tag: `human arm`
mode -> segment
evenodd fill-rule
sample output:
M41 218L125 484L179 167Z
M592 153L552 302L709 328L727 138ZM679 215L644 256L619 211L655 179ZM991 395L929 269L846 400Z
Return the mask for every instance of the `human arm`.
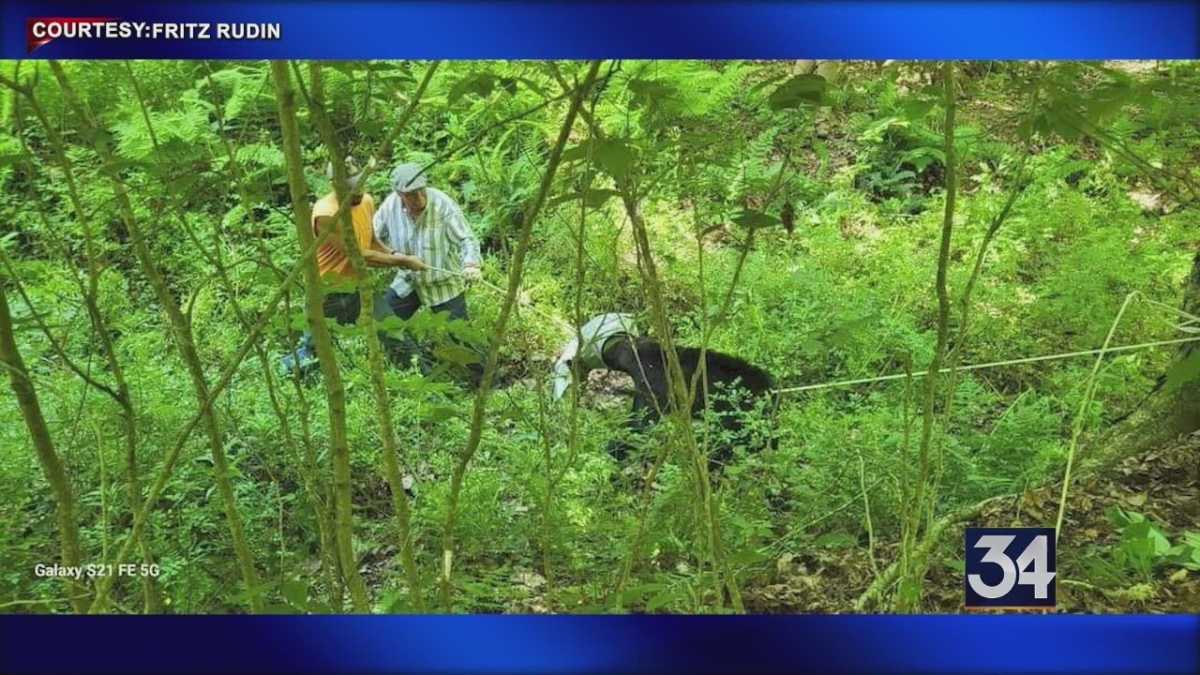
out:
M426 265L419 257L368 249L362 252L367 265L373 267L399 267L410 270L419 271L426 269Z
M368 210L368 223L356 224L356 237L365 262L369 267L400 267L406 269L419 271L426 268L421 259L414 256L399 254L388 245L390 232L388 226L389 207L388 200L384 201L383 208L376 210L374 206L374 199L365 194L361 207Z

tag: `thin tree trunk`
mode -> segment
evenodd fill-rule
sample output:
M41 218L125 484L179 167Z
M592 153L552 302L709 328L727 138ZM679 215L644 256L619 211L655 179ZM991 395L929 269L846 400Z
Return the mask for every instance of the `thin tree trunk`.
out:
M583 313L583 299L585 283L585 274L587 218L587 202L586 195L595 181L594 148L589 147L587 152L583 196L580 200L580 222L575 244L575 261L574 292L572 311L575 338L578 345L583 343L582 328L584 324ZM582 387L572 386L569 419L568 452L567 459L552 480L553 492L577 459L579 447L580 397ZM594 115L602 90L598 86L590 103L590 111L581 107L579 111L579 118L589 119ZM580 362L572 360L572 382L580 381ZM565 81L559 80L565 91L570 89ZM610 68L610 75L615 66L615 62Z
M1190 433L1200 428L1200 378L1194 378L1189 382L1184 382L1173 395L1171 421L1172 430L1178 434ZM1200 251L1194 257L1191 271L1185 283L1182 311L1195 316L1200 316ZM1186 359L1200 358L1197 354L1197 343L1187 343L1181 347L1175 363L1179 363Z
M135 512L133 524L128 538L109 566L115 566L127 559L132 545L139 541L150 510L158 502L185 445L196 428L209 413L215 401L230 383L255 342L259 339L274 315L279 304L301 272L316 254L317 247L328 238L322 236L309 246L266 304L257 321L227 364L211 388L208 397L178 435L172 447L168 452L156 478L143 502ZM114 576L106 576L101 579L97 586L96 596L89 611L94 614L105 609Z
M424 605L413 548L410 507L398 461L399 450L391 414L391 404L384 376L385 366L382 348L375 326L373 311L374 293L373 277L369 273L356 239L350 209L343 209L341 228L344 247L359 281L358 286L361 307L358 322L366 337L368 349L368 367L383 446L384 475L391 491L400 542L401 561L406 573L410 599L417 611L423 611ZM345 189L346 173L342 151L332 123L325 110L322 68L319 63L311 62L310 67L311 94L310 109L334 167L334 183L340 206L350 197Z
M352 606L356 612L369 612L369 606L366 589L359 571L352 543L353 522L351 495L349 451L346 420L346 395L330 332L324 321L320 275L315 260L307 263L304 268L307 316L324 383L329 414L331 453L333 468L333 492L335 519L335 537L343 578L350 593ZM289 189L293 205L295 230L302 249L307 249L314 241L307 187L304 175L300 135L296 114L296 97L286 61L271 61L271 69L277 98L285 158L287 162ZM362 308L362 312L371 312L370 306Z
M684 376L674 344L661 285L644 221L637 206L637 202L627 183L618 180L618 188L630 219L641 264L643 283L646 287L652 317L662 350L666 357L670 381L671 403L669 419L673 421L677 436L682 442L692 464L692 473L704 520L708 546L712 557L716 581L716 592L718 607L722 605L723 587L728 589L735 609L740 612L744 611L736 581L729 574L725 565L720 531L718 510L711 487L706 457L700 450L691 423L691 397L694 393Z
M480 444L487 401L495 374L500 346L504 339L523 276L525 258L529 247L533 223L547 198L565 146L584 97L594 84L601 62L593 61L582 84L574 92L567 114L551 152L538 194L524 215L522 228L510 267L507 291L489 348L482 379L475 397L471 427L467 444L458 458L453 471L443 538L443 565L441 579L441 598L445 611L451 610L451 577L453 561L454 530L456 522L459 497L467 468Z
M204 421L209 440L215 480L224 508L235 552L246 588L251 611L258 613L263 609L262 593L256 568L245 536L243 523L237 508L224 447L224 442L215 412L204 405L209 397L209 389L188 321L171 292L143 235L124 183L106 166L103 170L109 177L139 265L150 283L168 318L173 339L191 379L198 403L205 410ZM60 64L52 61L50 67L66 98L93 140L95 149L104 165L111 165L114 158L102 131L96 124L82 99L77 96Z
M923 560L923 565L927 568L929 559L947 530L953 525L973 520L981 514L987 507L995 502L1013 498L1013 495L998 495L962 508L939 519L926 531L924 538L912 554L912 558ZM890 565L877 575L872 583L855 601L853 606L855 611L861 612L880 599L890 586L900 578L904 568L904 560L898 560Z
M310 425L310 409L299 369L293 369L291 379L298 401L302 437L304 441L304 460L307 473L315 485L305 487L316 490L311 499L318 523L318 527L321 538L322 555L329 589L330 606L336 608L343 607L346 588L340 568L338 549L336 541L336 516L333 505L334 501L331 482L322 478L320 474L318 459ZM289 341L284 349L293 349L296 342L294 333L289 329L284 337ZM286 316L292 317L291 296L289 292L284 298Z
M115 390L103 385L98 388L111 396L120 408L125 441L125 469L130 512L135 511L142 500L137 453L138 441L136 415L132 399L107 321L99 306L97 298L100 273L92 225L83 208L74 171L74 167L65 150L65 144L57 130L49 121L31 89L3 80L14 92L14 116L20 141L28 159L36 156L28 145L21 131L21 117L16 109L20 96L24 96L46 133L56 160L63 170L69 201L84 234L87 280L86 285L75 275L89 319L98 338L114 382ZM145 611L149 613L159 613L163 611L162 595L155 578L147 575L142 578ZM142 542L143 563L153 564L154 560L148 547ZM39 217L49 232L49 226L45 214L39 211Z
M11 387L16 397L41 467L55 495L61 554L64 566L80 568L81 560L78 527L76 520L74 496L62 462L54 446L39 404L37 394L16 344L4 284L0 283L0 362L8 373ZM82 614L87 610L87 588L77 579L72 578L68 583L70 602L75 611Z
M656 324L655 330L662 336L663 350L667 357L674 411L685 410L683 422L687 429L679 428L693 463L694 484L700 499L701 514L706 524L705 535L713 555L716 572L718 606L722 601L721 585L728 587L735 609L742 611L742 603L735 579L725 574L722 562L721 541L718 510L708 477L707 460L696 441L690 422L691 403L704 370L703 359L689 386L683 375L664 314L654 310L663 308L660 284L632 186L624 179L618 179L615 183L632 226L638 257L639 268L643 274L644 296L650 301ZM649 485L653 482L648 478L642 514L639 518L631 551L618 581L615 591L619 603L621 590L628 579L644 530L646 511L649 505ZM712 329L723 320L749 249L749 243L740 258L719 318L704 336L705 348ZM603 140L606 135L594 116L582 109L580 115L596 138ZM655 475L670 452L662 452L652 467L649 476ZM566 81L555 67L551 72L561 86L567 86ZM683 389L676 390L676 370Z
M571 396L568 422L567 455L561 467L556 473L553 468L548 426L545 419L546 409L539 389L539 410L542 415L543 435L546 441L544 452L547 476L547 481L543 512L543 572L549 591L553 589L550 560L553 537L552 513L558 486L577 459L579 446L580 393L582 388L579 384L581 378L580 363L577 359L571 362L571 376L575 386L570 387ZM585 282L585 262L588 207L586 196L594 181L594 148L589 147L586 158L585 176L580 201L579 228L575 234L574 288L572 312L576 344L582 345L583 307L583 294ZM589 103L593 116L601 92L597 90ZM579 113L581 117L590 113L581 107Z
M932 506L926 503L926 493L934 488L928 484L930 479L932 438L936 419L935 403L937 399L941 368L946 355L949 335L949 316L951 305L947 284L947 277L956 201L957 183L955 145L955 92L954 63L948 60L943 66L943 77L945 112L944 129L945 177L946 197L935 284L938 299L937 338L934 354L925 383L923 416L918 459L918 474L913 501L905 506L902 551L901 589L898 606L902 611L913 612L919 607L921 586L926 567L924 562L907 553L914 551L921 522L927 517L932 518Z
M726 574L723 560L719 521L708 475L707 462L695 438L691 424L691 399L697 379L693 378L690 388L680 366L667 319L660 282L652 255L644 222L641 217L633 189L626 179L614 179L631 223L647 298L650 302L652 315L666 360L669 375L672 407L671 415L692 464L694 481L706 525L704 529L713 558L717 581L716 593L719 606L723 598L722 587L728 588L735 610L744 611L735 579ZM597 120L584 111L582 116L596 138L603 139L605 135ZM643 522L640 518L632 554L636 555L637 544L643 529ZM628 575L630 560L618 584L618 592ZM566 82L555 69L555 75L561 86ZM667 458L664 453L658 463Z
M970 303L973 291L981 274L987 254L996 235L1011 213L1016 202L1025 189L1025 168L1033 149L1029 148L1030 137L1023 137L1026 146L1013 175L1013 187L1001 209L988 226L975 257L975 261L959 301L959 322L953 346L948 348L946 359L947 376L943 391L943 404L942 417L946 421L934 440L936 462L931 479L932 489L928 499L931 504L936 504L944 472L944 453L943 442L946 430L953 416L953 406L958 380L957 367L966 348L970 318ZM1029 109L1037 109L1039 88L1034 86ZM932 519L932 509L928 518Z
M298 463L298 471L305 486L305 491L315 511L320 547L320 557L331 592L338 585L334 577L337 573L336 548L324 514L326 509L320 497L320 483L316 465L315 449L306 435L304 439L304 460ZM210 253L184 215L176 208L172 213L179 225L197 249L215 268L217 277L228 294L230 306L239 324L248 331L253 322L245 313L236 298L237 289L230 276L221 252L221 240L216 236ZM297 446L289 418L278 393L275 376L266 352L260 343L253 346L267 391L269 403L279 423L285 447L293 451ZM252 212L250 201L245 191L238 162L229 141L222 132L221 137L227 153L235 185L248 217ZM143 95L131 68L126 66L153 148L157 151L159 147L153 124ZM220 128L225 129L220 106L215 106Z
M299 414L303 457L299 469L318 530L319 550L322 567L330 593L331 606L340 607L342 603L342 587L333 532L333 516L329 501L324 497L330 493L328 483L322 480L319 472L316 449L313 443L309 425L309 410L298 370L293 372L292 380L300 406ZM217 104L214 108L218 123L219 134L243 209L247 217L254 221L252 204L235 150L227 135L222 105ZM261 349L256 346L272 406L282 423L286 443L292 448L294 443L286 417L286 412L278 399L274 384L274 377ZM265 260L269 261L262 239L255 236L254 241ZM206 62L208 85L216 92L211 66ZM286 311L290 317L290 297L285 297ZM245 326L249 322L239 312L239 320ZM282 280L283 274L272 267L278 280ZM284 351L292 349L295 343L284 344ZM285 339L292 340L290 330ZM235 302L234 309L239 310Z

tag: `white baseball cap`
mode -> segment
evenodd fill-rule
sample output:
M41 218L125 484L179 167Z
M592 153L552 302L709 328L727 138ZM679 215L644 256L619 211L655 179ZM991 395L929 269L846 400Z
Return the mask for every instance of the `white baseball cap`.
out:
M427 181L425 173L422 167L415 163L405 163L396 167L391 174L391 183L393 190L399 193L411 192L427 187Z

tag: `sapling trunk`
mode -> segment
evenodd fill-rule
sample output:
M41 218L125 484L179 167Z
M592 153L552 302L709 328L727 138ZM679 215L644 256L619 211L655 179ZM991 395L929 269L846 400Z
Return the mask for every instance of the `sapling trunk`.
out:
M197 251L213 265L217 277L227 294L229 305L242 329L247 332L253 324L251 317L247 316L237 299L237 288L230 276L222 255L220 240L215 241L211 251L207 249L180 208L178 205L169 211ZM274 373L267 354L262 345L256 342L253 347L268 394L268 400L278 422L286 448L293 450L297 445L292 433L290 421L278 395ZM126 67L145 126L155 152L161 151L147 104L131 67L127 62ZM230 162L234 175L234 182L243 198L247 214L253 213L242 189L237 167L236 156L230 155ZM306 482L306 493L315 494L311 476L307 476L306 466L302 462L300 471ZM321 542L326 541L322 535Z
M344 249L358 278L358 290L360 301L358 324L366 337L368 349L368 367L383 446L382 457L385 477L389 485L396 517L402 564L405 570L412 604L419 612L425 608L415 560L410 522L410 507L397 457L399 453L391 411L391 403L384 376L385 366L381 342L377 333L372 307L374 300L374 283L356 240L350 209L343 209L340 226ZM322 66L314 61L310 66L311 96L309 102L313 118L331 159L334 169L334 183L339 205L345 204L350 197L345 187L347 176L341 147L325 108Z
M291 285L316 254L317 248L327 237L321 237L313 242L303 253L298 261L266 304L259 318L213 385L206 399L194 415L178 434L174 443L167 453L157 476L146 497L135 512L129 537L109 564L114 567L127 559L132 545L140 541L146 520L152 507L157 504L185 445L196 428L210 412L214 402L230 383L255 342L259 339L273 317L279 304ZM97 586L96 596L89 610L90 614L105 610L108 601L107 597L115 576L109 575L101 578Z
M467 444L457 459L453 472L443 538L443 566L441 578L441 597L443 608L448 611L452 608L451 577L453 561L454 530L456 522L459 496L468 466L480 444L487 401L495 374L500 347L506 334L524 272L524 263L530 244L532 226L547 198L569 136L584 97L594 84L601 62L593 60L583 81L574 92L567 114L550 154L546 170L537 195L525 213L519 239L510 266L507 291L488 351L482 378L475 396L471 425Z
M545 483L541 513L541 554L542 574L545 579L548 593L553 592L553 583L550 564L551 551L553 546L552 527L552 509L555 486L553 461L551 428L545 386L539 386L535 391L538 409L538 428L541 439L544 476Z
M329 415L331 454L333 466L333 496L335 516L335 537L343 579L350 593L352 605L357 612L369 612L367 594L352 547L352 516L349 453L346 419L346 395L330 332L324 321L320 276L315 261L308 261L304 267L306 299L306 312L324 384ZM286 61L271 61L271 68L278 105L285 159L287 164L289 189L293 205L295 229L301 248L308 248L314 240L307 186L303 171L303 163L296 109L296 95ZM363 312L370 313L369 305Z
M81 564L81 556L78 525L75 512L75 498L63 464L55 448L42 413L35 387L16 345L12 320L3 283L0 283L0 363L6 370L42 470L55 496L61 558L65 566L78 568ZM78 614L87 610L87 589L78 579L71 577L67 583L71 605Z
M936 502L944 469L944 452L942 446L946 426L950 424L953 416L953 406L958 379L957 369L966 346L970 321L970 302L973 291L981 274L985 259L995 236L1010 214L1017 199L1024 191L1024 167L1030 154L1028 150L1022 155L1015 173L1015 184L999 213L992 220L977 251L974 264L959 301L959 324L953 347L948 350L946 361L946 381L943 387L943 401L942 416L945 421L940 433L936 434L934 442L936 462L931 481L932 487L929 499L931 504Z
M547 477L547 483L543 517L544 524L543 571L549 586L551 581L549 559L549 550L552 539L552 514L554 499L559 485L566 474L574 465L578 456L579 444L580 397L582 388L581 363L577 360L571 360L571 375L574 386L570 387L570 404L568 419L567 456L556 474L551 465L552 460L549 444L544 448ZM575 248L572 313L576 344L582 345L583 307L583 295L585 280L586 241L588 209L586 196L594 181L594 148L589 146L585 162L585 176L581 193L578 231L573 232ZM600 95L598 87L590 102L591 113L580 109L580 114L594 114Z
M670 388L670 409L668 417L688 454L695 486L707 527L703 528L706 534L713 563L718 608L724 595L722 588L728 588L735 610L744 611L736 581L728 573L724 560L717 509L711 487L706 458L699 448L691 423L691 391L684 376L674 344L662 291L645 224L629 185L624 181L618 181L618 189L630 219L641 263L642 276L654 324L662 350L666 357Z
M689 456L694 481L707 527L705 529L714 564L717 602L721 603L723 596L722 588L727 587L736 610L743 611L740 595L735 580L729 577L725 570L722 558L719 524L708 475L707 460L696 441L691 424L691 396L695 391L687 385L673 342L660 282L652 255L644 222L639 211L634 189L626 176L613 177L632 228L645 292L662 349L666 357L670 388L671 409L669 416ZM585 112L583 117L595 138L604 139L604 132L596 119ZM628 576L628 563L618 583L618 589ZM634 550L644 527L639 523ZM562 85L564 79L556 72L556 77Z
M135 408L107 319L99 307L98 292L100 273L98 252L90 218L86 215L79 192L74 167L66 151L65 143L55 126L50 123L31 87L22 87L5 79L4 83L14 91L14 114L19 138L27 158L36 157L21 130L21 117L17 109L22 95L29 103L31 109L45 132L55 160L63 172L69 202L84 235L85 266L87 274L87 284L74 275L91 324L100 343L103 354L113 378L113 387L101 386L97 387L111 396L121 409L121 419L125 444L125 471L130 512L136 510L142 499L137 452L138 438ZM150 613L160 613L163 608L161 592L154 577L145 574L142 579L145 610ZM143 561L149 565L155 561L144 541L142 545ZM39 210L38 215L47 231L51 230L45 214ZM35 172L30 161L30 175Z
M1171 402L1171 430L1177 434L1190 433L1200 428L1200 378L1193 377L1190 381L1183 382L1173 394ZM1182 306L1183 311L1194 316L1200 316L1200 250L1193 259L1191 271L1185 282ZM1181 346L1174 363L1176 368L1187 360L1198 358L1196 343L1187 343Z
M341 607L343 595L333 531L333 517L327 481L322 480L318 467L317 454L312 438L309 421L309 409L299 370L295 369L291 378L299 406L303 460L298 468L317 525L322 567L329 590L331 607ZM219 134L243 209L249 219L255 220L252 204L235 150L227 134L222 105L214 105ZM284 425L285 441L290 446L294 443L286 418L286 412L279 403L274 386L274 377L261 355L262 350L255 348L259 354L272 406ZM266 261L270 260L262 238L254 237L254 243ZM294 336L289 330L283 338L288 341L283 345L285 351L295 348ZM206 62L208 84L216 92L211 66ZM286 315L291 316L290 294L284 297ZM283 274L272 267L278 281L283 279ZM246 326L248 322L239 313L239 320Z
M932 513L932 506L926 503L926 493L934 488L930 486L931 450L936 414L935 405L939 389L940 375L948 346L950 302L947 280L957 192L957 160L955 152L955 65L951 60L943 64L943 92L945 111L943 136L945 159L945 201L936 276L935 289L938 298L937 339L934 353L925 382L922 425L918 455L918 474L912 502L905 507L902 547L905 552L902 556L907 568L901 571L901 589L898 605L901 611L914 612L919 608L921 584L926 568L924 556L912 556L921 522Z
M94 148L105 166L104 172L112 182L113 191L139 265L167 316L173 340L191 379L197 401L206 412L204 421L209 440L215 481L220 494L251 610L256 613L261 612L263 605L259 579L245 534L229 474L222 433L214 411L204 405L209 396L209 388L187 319L167 284L143 235L125 184L111 169L114 158L102 131L95 123L86 104L73 90L60 64L51 61L50 67L69 105L76 113L93 141Z

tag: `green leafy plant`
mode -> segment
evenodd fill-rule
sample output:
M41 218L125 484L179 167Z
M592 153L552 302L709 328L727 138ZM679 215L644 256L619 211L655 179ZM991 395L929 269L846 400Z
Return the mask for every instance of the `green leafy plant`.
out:
M1181 543L1172 545L1166 534L1145 515L1113 506L1106 513L1107 518L1118 530L1120 538L1113 551L1113 560L1120 568L1128 570L1150 580L1158 566L1174 565L1195 571L1200 570L1200 533L1188 531L1183 534Z

